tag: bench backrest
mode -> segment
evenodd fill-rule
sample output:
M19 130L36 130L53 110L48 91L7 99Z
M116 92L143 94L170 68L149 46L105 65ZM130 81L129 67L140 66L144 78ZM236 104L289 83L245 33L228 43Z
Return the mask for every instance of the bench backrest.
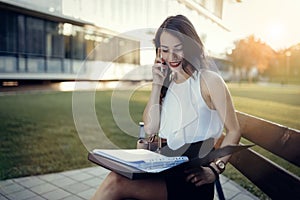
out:
M230 163L272 199L300 199L300 178L279 166L270 160L250 149L248 149L234 154L230 159ZM300 131L296 130L249 115L238 111L237 114L241 129L242 137L278 156L299 167L300 165Z

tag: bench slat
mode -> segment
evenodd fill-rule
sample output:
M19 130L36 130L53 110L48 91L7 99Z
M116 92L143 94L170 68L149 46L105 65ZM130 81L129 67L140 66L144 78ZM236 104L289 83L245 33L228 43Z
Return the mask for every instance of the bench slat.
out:
M273 199L300 199L300 178L291 173L264 157L258 154L251 149L247 149L236 153L232 155L230 159L230 163L265 193Z
M264 148L273 153L294 164L300 167L300 131L298 130L291 129L287 127L268 121L237 111L237 115L240 125L242 136L243 137Z

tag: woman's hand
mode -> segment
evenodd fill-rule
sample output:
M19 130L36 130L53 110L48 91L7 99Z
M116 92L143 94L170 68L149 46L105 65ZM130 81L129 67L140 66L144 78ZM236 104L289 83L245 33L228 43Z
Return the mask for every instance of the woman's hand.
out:
M217 177L215 175L209 167L202 167L198 168L195 168L184 171L189 174L188 175L186 179L187 182L190 182L195 184L195 186L200 186L205 184L212 183L216 180Z
M164 80L166 77L166 73L163 72L166 71L167 66L166 66L161 63L158 62L154 64L152 68L153 79L153 83L158 85L162 86L164 82Z
M155 58L155 63L152 67L153 81L154 84L158 84L158 85L162 86L165 78L166 78L167 72L167 68L168 68L163 59L161 55L161 50L162 49L158 48L157 53L156 60Z

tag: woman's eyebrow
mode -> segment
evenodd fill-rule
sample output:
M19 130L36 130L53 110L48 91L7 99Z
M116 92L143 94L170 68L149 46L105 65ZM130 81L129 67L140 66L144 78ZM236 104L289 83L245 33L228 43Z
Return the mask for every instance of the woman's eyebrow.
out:
M182 43L179 43L175 45L173 46L176 47L182 46ZM161 45L161 47L168 48L170 47L166 45Z
M178 44L173 46L176 47L182 46L182 43L180 43Z

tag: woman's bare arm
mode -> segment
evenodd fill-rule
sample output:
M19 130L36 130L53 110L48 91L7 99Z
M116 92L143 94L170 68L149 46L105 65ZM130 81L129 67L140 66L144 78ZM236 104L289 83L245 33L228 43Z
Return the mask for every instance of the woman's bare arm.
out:
M147 104L143 113L143 117L145 132L151 135L158 133L160 125L160 114L161 110L160 99L160 94L163 83L166 76L161 70L161 69L166 67L162 65L162 61L160 57L160 53L158 50L157 53L155 63L152 67L152 71L153 79L152 88L149 100Z
M232 100L231 96L225 82L223 80L219 75L214 72L209 71L205 71L204 74L201 74L203 78L209 94L213 108L217 110L222 121L223 121L226 134L222 143L221 147L226 145L237 144L239 141L241 136L239 124L237 118ZM227 163L230 156L227 156L220 159L224 162Z
M159 131L160 121L160 106L159 102L160 98L161 85L153 83L152 85L152 89L149 100L147 104L143 113L143 117L145 132L151 135L155 134Z

